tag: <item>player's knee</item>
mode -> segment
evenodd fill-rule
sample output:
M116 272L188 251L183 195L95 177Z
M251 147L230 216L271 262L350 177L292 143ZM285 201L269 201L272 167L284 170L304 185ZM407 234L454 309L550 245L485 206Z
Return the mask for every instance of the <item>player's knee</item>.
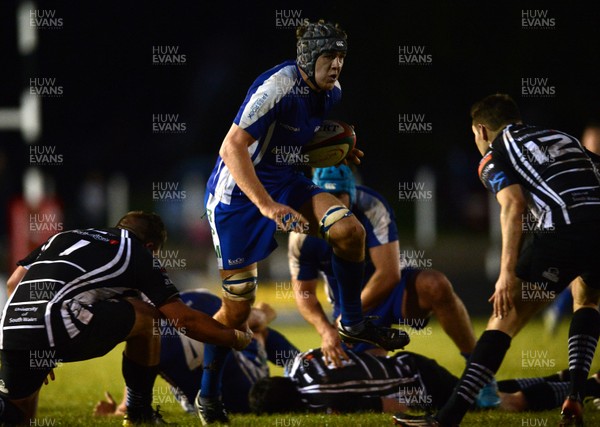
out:
M222 293L224 298L233 301L252 301L255 299L257 284L257 269L251 269L251 270L235 273L222 280Z
M153 328L156 324L157 320L161 318L161 313L154 306L136 298L127 298L127 301L133 306L135 313L135 322L133 330L147 330Z
M348 209L342 206L332 206L325 214L321 220L319 230L321 237L327 241L335 248L342 252L354 250L357 248L364 248L366 232L363 226L353 215Z
M434 270L425 270L419 273L417 290L420 298L427 299L431 304L439 301L446 302L453 297L454 291L449 279L441 272Z

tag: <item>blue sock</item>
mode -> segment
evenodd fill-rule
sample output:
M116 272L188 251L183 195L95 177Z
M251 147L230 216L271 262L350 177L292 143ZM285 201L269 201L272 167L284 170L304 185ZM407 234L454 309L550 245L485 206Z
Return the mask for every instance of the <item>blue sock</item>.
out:
M573 303L572 294L570 288L567 288L559 294L554 303L558 314L562 316L568 313L572 312L572 307Z
M229 347L220 346L204 343L204 352L203 369L200 392L200 397L205 398L220 398L221 394L222 377L226 360L231 351Z
M347 261L333 254L332 259L332 268L336 279L339 285L339 303L341 314L341 321L344 326L352 326L360 324L364 318L362 313L361 294L363 282L364 266L364 261L359 262Z

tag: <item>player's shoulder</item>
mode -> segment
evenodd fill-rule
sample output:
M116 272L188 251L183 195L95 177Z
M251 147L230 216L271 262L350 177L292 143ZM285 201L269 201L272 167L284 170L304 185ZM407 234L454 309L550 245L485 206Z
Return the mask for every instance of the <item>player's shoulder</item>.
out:
M115 245L120 242L122 235L121 237L120 229L114 228L104 228L99 228L75 229L66 230L56 234L49 239L49 242L56 239L61 240L83 240L90 243L107 243L111 245Z
M356 185L356 199L353 206L353 210L358 209L359 211L366 212L374 209L390 211L391 209L387 200L382 194L375 190L369 187L362 185Z
M497 161L498 157L498 151L494 150L490 147L484 154L479 163L478 168L478 174L481 180L485 180L492 170L496 168L495 162Z
M518 123L512 124L505 127L491 144L492 148L500 152L507 143L523 143L529 141L527 140L535 139L553 134L560 134L567 135L566 133L556 130L532 124Z
M258 76L253 83L250 92L259 90L276 98L282 98L294 87L300 84L302 79L300 75L295 61L289 60L290 61L285 61L269 69Z

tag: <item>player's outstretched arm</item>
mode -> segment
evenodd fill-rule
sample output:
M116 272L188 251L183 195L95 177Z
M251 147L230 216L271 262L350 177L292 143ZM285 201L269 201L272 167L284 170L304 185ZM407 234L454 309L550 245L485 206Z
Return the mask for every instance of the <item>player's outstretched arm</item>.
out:
M252 332L248 330L244 332L227 327L206 314L191 308L185 304L178 298L172 298L158 308L167 318L175 321L178 329L185 330L185 333L189 338L206 343L225 346L240 350L244 349L250 342L252 338Z

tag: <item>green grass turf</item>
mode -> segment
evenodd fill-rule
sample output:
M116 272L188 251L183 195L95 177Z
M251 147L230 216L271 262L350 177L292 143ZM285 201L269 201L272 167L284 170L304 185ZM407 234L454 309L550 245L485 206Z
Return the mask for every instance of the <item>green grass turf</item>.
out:
M122 398L123 382L120 373L120 357L123 347L119 346L103 358L82 362L65 364L56 369L56 380L43 388L40 397L38 416L30 426L79 425L120 425L121 419L96 419L91 416L95 403L102 398L105 390L109 390L118 401ZM499 379L549 375L567 366L566 340L568 324L563 323L554 337L545 334L541 321L533 321L514 340L497 377ZM231 425L236 426L381 426L392 425L391 416L386 414L312 415L289 414L273 416L231 416ZM435 322L431 322L422 332L412 334L412 341L406 349L434 358L451 372L459 376L465 363L450 340ZM559 409L552 411L533 413L508 413L497 410L469 413L463 421L463 426L537 426L556 425L559 418ZM160 405L166 421L180 425L199 425L197 419L183 412L170 394L166 383L160 377L155 384L155 403ZM273 326L282 332L301 349L319 346L319 339L311 329L304 325L278 327L276 320ZM586 426L600 425L600 411L588 409L586 413ZM484 328L483 320L476 320L474 324L477 337ZM281 375L281 368L272 365L272 375ZM591 371L600 370L600 364L596 358Z

